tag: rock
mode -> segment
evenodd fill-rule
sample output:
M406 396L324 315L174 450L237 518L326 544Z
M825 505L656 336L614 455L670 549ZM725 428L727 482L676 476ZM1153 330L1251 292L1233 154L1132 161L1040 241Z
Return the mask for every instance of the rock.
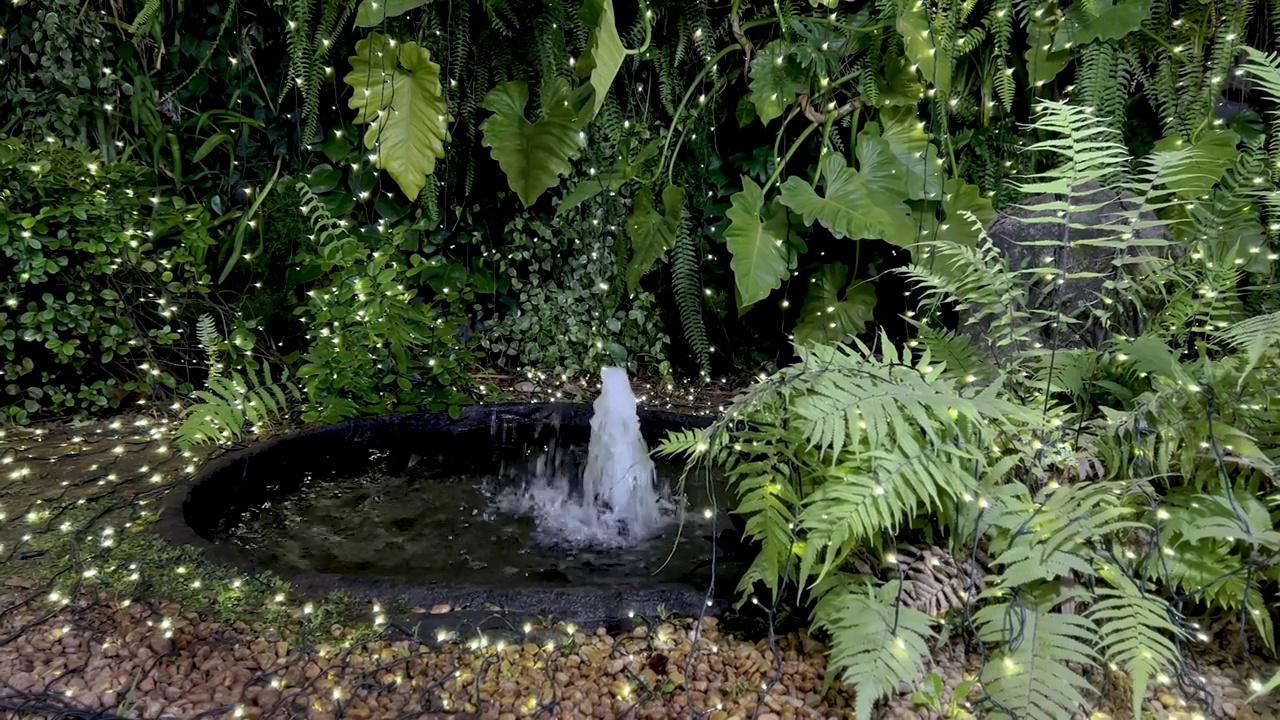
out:
M429 610L429 614L445 614L452 611L452 607L447 604L435 604Z
M1060 202L1068 198L1045 194L1029 198L1008 209L988 226L987 234L1012 271L1046 268L1045 274L1022 275L1029 306L1076 321L1042 329L1032 339L1047 348L1096 348L1116 334L1139 335L1137 314L1122 287L1147 263L1137 262L1140 257L1157 255L1161 249L1129 247L1126 258L1115 258L1116 248L1083 243L1119 240L1122 233L1130 233L1135 240L1150 241L1168 240L1165 228L1154 225L1156 218L1151 212L1139 212L1132 195L1119 195L1094 181L1078 184L1075 197L1070 198L1072 212L1063 219L1070 223L1030 223L1028 219L1051 217L1054 211L1035 211L1024 209L1044 203ZM990 323L986 321L962 327L969 337L999 360L1014 351L1008 346L998 348L989 340ZM1111 302L1104 306L1116 330L1106 330L1094 311L1104 309L1099 296L1106 296ZM1063 280L1065 273L1095 273L1099 276ZM1048 240L1059 242L1055 246L1029 245ZM1106 289L1107 280L1119 283L1120 289ZM1127 264L1117 265L1116 260L1125 260Z

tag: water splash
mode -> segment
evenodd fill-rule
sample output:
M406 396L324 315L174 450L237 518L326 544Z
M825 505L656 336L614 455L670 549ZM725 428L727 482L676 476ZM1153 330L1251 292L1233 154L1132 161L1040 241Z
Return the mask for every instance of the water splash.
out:
M561 454L549 453L538 458L522 490L494 498L499 510L533 516L539 527L558 540L577 545L623 546L636 544L660 532L674 514L675 506L659 484L655 467L640 429L636 400L625 369L610 367L601 371L602 390L595 402L585 469L580 477L574 477L573 464Z

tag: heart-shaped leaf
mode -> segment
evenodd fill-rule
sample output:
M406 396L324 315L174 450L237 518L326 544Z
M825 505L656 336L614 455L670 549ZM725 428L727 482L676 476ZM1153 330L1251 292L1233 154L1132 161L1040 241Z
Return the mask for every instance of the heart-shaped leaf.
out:
M732 257L730 264L734 274L740 312L744 312L755 303L768 297L789 274L787 238L789 230L786 210L775 199L762 221L761 214L764 209L763 189L748 177L742 176L743 189L731 197L731 208L725 213L730 222L724 233L727 247Z
M354 24L358 27L372 27L378 25L388 18L395 17L425 4L431 0L362 0L357 9Z
M1073 46L1081 45L1098 40L1119 40L1140 28L1142 21L1151 16L1152 0L1130 0L1117 4L1109 0L1094 0L1094 2L1081 5L1072 5L1065 14L1054 35L1053 52L1067 51ZM1097 14L1093 15L1090 10L1096 10ZM1088 11L1084 6L1092 6Z
M924 130L914 107L888 107L881 111L879 119L883 129L881 137L885 140L893 153L901 162L907 174L905 186L907 198L915 200L924 199L939 199L943 186L942 162L938 156L937 147L930 142L930 135Z
M576 70L579 77L588 77L593 93L590 103L584 110L584 117L589 120L595 117L604 103L608 92L627 54L617 30L612 0L585 0L580 11L580 18L585 26L591 28L586 50L576 63Z
M927 83L932 83L940 93L947 94L950 89L952 63L949 47L936 47L933 40L937 35L930 26L928 11L922 3L908 3L905 8L900 9L895 26L903 38L905 54L917 66Z
M781 202L801 216L808 226L818 221L837 238L880 238L901 246L910 246L916 240L916 229L901 195L895 193L894 189L872 184L856 171L848 167L836 153L827 153L822 160L823 195L819 195L804 179L793 175L781 186Z
M767 124L779 116L795 101L798 94L808 90L808 85L803 80L803 75L784 41L774 40L763 47L752 60L750 68L749 96L762 123Z
M1056 25L1050 18L1044 17L1040 19L1031 19L1027 26L1028 47L1024 54L1029 80L1033 87L1038 88L1054 79L1070 62L1073 54L1069 51L1054 51L1052 47Z
M571 101L569 83L562 78L552 77L545 83L542 93L542 116L535 122L530 122L524 114L529 98L528 85L520 81L506 81L495 87L484 98L483 107L495 113L481 124L484 145L489 148L506 175L510 186L526 206L530 206L547 190L559 184L559 177L572 171L570 160L578 156L586 139L580 133L581 124L578 109Z
M674 185L665 187L662 197L663 212L659 213L653 203L652 194L647 187L638 192L633 203L633 211L627 222L628 233L632 243L632 258L626 273L628 291L634 293L641 279L674 243L677 229L684 209L685 195L682 189Z
M796 343L802 345L837 342L864 331L867 323L873 319L873 312L877 299L873 286L865 282L856 282L844 289L848 275L848 268L842 263L825 263L809 284L800 320L795 329L794 334Z
M1167 153L1166 157L1173 158L1172 162L1167 162L1161 170L1159 182L1177 192L1183 200L1197 200L1208 194L1216 183L1221 180L1226 170L1234 164L1238 155L1237 146L1239 139L1235 132L1227 129L1205 129L1194 143L1187 143L1175 134L1155 142L1155 151Z
M323 194L336 188L342 180L342 171L327 164L320 164L311 171L307 178L307 184L312 192L316 194Z
M352 70L343 80L355 90L348 106L358 110L355 123L370 123L363 140L367 149L376 150L374 161L376 166L387 171L410 200L415 199L435 167L436 160L444 157L444 143L450 140L447 109L440 81L440 67L431 61L429 51L413 42L397 43L382 35L374 33L357 43L355 56L350 58Z

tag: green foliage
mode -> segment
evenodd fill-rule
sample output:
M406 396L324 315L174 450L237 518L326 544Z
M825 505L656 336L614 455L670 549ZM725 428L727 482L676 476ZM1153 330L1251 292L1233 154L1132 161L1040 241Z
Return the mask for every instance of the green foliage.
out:
M626 277L628 292L635 293L641 279L674 245L678 228L684 216L685 197L683 190L675 186L667 186L662 193L662 213L655 208L652 194L647 188L639 191L633 201L633 211L627 222L627 229L632 245L632 258L627 268Z
M430 53L416 43L397 43L382 35L375 33L356 44L356 55L350 58L352 70L343 80L354 89L349 105L359 111L353 122L370 124L363 140L365 147L373 152L374 166L387 170L408 199L415 200L429 176L434 172L437 159L445 157L444 144L450 140L448 124L452 119L447 112L440 82L440 66L431 61Z
M360 414L414 410L452 410L468 400L462 390L470 384L465 370L470 359L465 349L457 347L459 337L453 321L437 307L418 298L410 280L424 273L428 266L424 256L407 251L406 228L399 227L384 236L354 235L346 224L333 218L304 183L296 185L315 230L311 243L300 254L301 262L315 264L320 274L314 287L307 292L309 303L296 311L308 325L310 344L297 373L309 400L302 417L308 421L334 422Z
M686 212L682 217L677 229L672 252L672 283L682 331L688 347L692 350L699 369L704 377L709 376L712 347L707 337L702 310L704 298L701 282L701 248L697 237L693 233L690 218Z
M858 588L846 587L829 591L815 609L816 624L832 634L833 640L830 656L832 669L843 668L840 679L853 687L857 703L856 716L859 720L870 720L875 702L896 692L900 683L913 681L921 672L929 655L928 641L935 637L930 616L915 609L894 607L898 589L889 585L876 588Z
M219 348L224 343L211 315L201 315L197 325L199 340L209 359L210 369L205 388L192 394L201 401L184 409L185 420L175 433L175 441L184 449L209 442L240 440L246 433L246 429L254 431L284 415L292 401L301 400L301 393L289 379L287 370L283 371L279 380L274 379L270 364L263 364L260 373L249 365L243 373L233 370L224 370Z
M495 315L484 329L480 344L495 355L497 361L520 368L534 368L563 375L593 374L603 365L623 365L634 371L655 369L665 374L668 343L652 293L641 290L625 293L624 273L629 266L622 245L607 233L610 217L600 218L584 204L544 218L526 210L506 224L500 245L492 252L494 277L510 285L511 307L474 305L475 312ZM491 240L477 236L472 240L487 247Z
M481 124L485 144L506 175L509 183L526 207L532 205L545 191L558 185L560 176L569 174L572 170L571 160L579 156L585 140L582 128L580 99L571 96L567 81L552 76L543 86L541 97L542 113L534 123L525 118L525 112L529 99L528 85L524 82L508 81L494 88L484 99L483 107L495 113Z
M354 23L356 27L373 27L382 24L386 19L396 17L427 3L430 0L361 0L356 12Z
M786 243L790 230L787 224L787 213L776 200L768 209L764 207L762 189L749 178L742 176L743 189L731 197L731 209L725 214L730 223L724 233L727 247L732 256L731 265L734 273L738 304L743 311L765 298L780 287L795 262L789 258L791 248ZM766 214L765 219L761 219L762 212Z
M0 294L0 349L5 385L5 415L20 423L39 413L96 411L177 388L185 377L174 367L184 365L182 332L184 320L191 319L191 304L206 292L209 280L201 260L212 243L208 211L172 196L148 196L134 188L145 187L147 171L131 163L111 163L96 154L53 143L29 144L7 138L0 141Z

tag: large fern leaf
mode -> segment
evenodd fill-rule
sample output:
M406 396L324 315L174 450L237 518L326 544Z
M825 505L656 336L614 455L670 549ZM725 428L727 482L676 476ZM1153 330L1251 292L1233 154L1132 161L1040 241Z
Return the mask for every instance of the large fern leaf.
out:
M831 635L828 677L838 676L855 690L857 719L870 720L876 702L897 692L899 685L917 681L929 656L928 642L935 637L929 616L917 610L895 604L898 584L894 583L877 587L866 585L859 587L850 582L825 594L814 609L814 624L828 631Z
M1061 720L1086 704L1085 693L1090 690L1090 683L1076 670L1096 665L1096 654L1092 647L1099 630L1088 617L1055 612L1056 597L1020 597L1015 600L986 606L976 612L973 619L983 642L998 644L980 677L995 706L992 716L1032 720Z
M1103 576L1116 587L1099 587L1096 602L1088 609L1087 617L1098 625L1098 645L1104 659L1123 669L1132 683L1132 706L1134 719L1142 716L1142 706L1149 682L1152 678L1177 666L1179 655L1174 639L1185 634L1175 620L1176 614L1164 599L1145 592L1130 578L1111 567Z

